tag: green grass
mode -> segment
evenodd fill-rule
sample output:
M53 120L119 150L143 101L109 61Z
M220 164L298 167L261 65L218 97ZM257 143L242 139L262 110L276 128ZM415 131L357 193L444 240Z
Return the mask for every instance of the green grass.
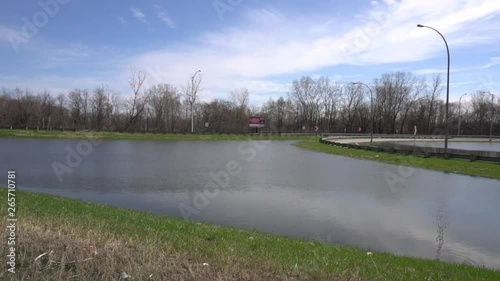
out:
M150 274L154 274L153 280L369 280L500 280L500 272L463 265L443 263L439 261L397 256L376 252L367 256L367 251L350 247L299 240L257 232L187 221L180 219L121 209L48 195L24 192L16 190L16 202L19 233L17 274L13 280L116 280L121 271L125 271L136 280L146 280ZM6 218L6 189L0 189L0 214ZM85 244L95 244L97 255L93 255L84 249ZM50 250L54 252L34 262L36 257ZM4 280L6 273L5 269L0 275L0 279ZM77 262L68 264L72 258ZM208 262L208 266L201 265Z
M466 160L434 158L426 158L415 156L407 156L382 152L368 151L357 149L346 148L338 146L331 146L310 140L298 143L297 146L308 150L330 154L338 155L355 158L375 161L397 165L410 166L427 169L454 173L500 179L500 165L493 163L477 161L471 162Z
M45 130L35 131L37 130L18 130L0 129L0 138L28 138L51 139L86 139L90 138L106 140L246 140L250 139L259 140L312 140L317 138L314 136L282 136L276 135L264 136L256 135L254 136L242 134L188 134L179 133L175 134L169 133L165 134L159 133L129 133L107 132L62 131L56 130L49 131Z

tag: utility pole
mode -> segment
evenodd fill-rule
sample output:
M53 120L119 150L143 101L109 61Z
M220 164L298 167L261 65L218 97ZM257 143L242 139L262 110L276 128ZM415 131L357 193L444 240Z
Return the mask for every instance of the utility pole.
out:
M463 97L463 96L467 95L467 93L463 93L465 94L462 94L459 100L459 104L458 119L458 130L457 135L460 136L461 130L460 132L461 118L461 100Z
M494 114L495 116L494 107L494 96L495 95L491 94L491 108L490 125L490 133L489 142L493 141L492 140L492 134L493 124Z

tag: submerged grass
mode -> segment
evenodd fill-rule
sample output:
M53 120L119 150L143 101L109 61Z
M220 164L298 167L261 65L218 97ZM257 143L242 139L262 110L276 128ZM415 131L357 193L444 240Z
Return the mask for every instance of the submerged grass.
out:
M174 134L170 133L130 133L108 132L68 131L52 130L53 131L41 130L18 130L0 129L0 138L29 138L52 139L86 139L90 138L108 140L246 140L250 139L259 140L312 140L317 138L314 136L287 136L271 135L267 136L243 134L201 134L179 133Z
M409 166L439 171L454 173L500 179L500 165L494 163L477 161L471 162L466 160L454 159L430 158L424 158L412 155L408 156L383 152L367 151L359 149L350 148L346 148L338 146L332 146L313 141L304 141L297 144L297 146L308 150L330 154L339 155L354 158L369 160L398 165Z
M364 250L330 244L298 240L274 235L189 221L95 204L49 195L30 193L16 190L16 198L18 225L16 274L12 274L5 271L0 272L0 280L119 280L120 273L125 272L131 276L128 280L434 280L500 280L500 272L466 265L449 264L438 261L396 256L385 253L374 252L371 256ZM6 219L6 189L0 189L0 215ZM2 251L6 252L6 243L2 243Z

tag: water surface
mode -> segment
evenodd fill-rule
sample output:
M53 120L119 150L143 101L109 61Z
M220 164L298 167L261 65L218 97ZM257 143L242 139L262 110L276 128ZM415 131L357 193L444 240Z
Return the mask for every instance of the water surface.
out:
M182 210L197 210L188 219L263 231L294 237L355 246L398 254L482 265L500 269L500 181L496 180L402 167L301 150L289 142L197 141L106 141L95 144L83 141L63 140L0 139L1 170L17 169L18 187L25 190L48 193L161 214L182 217ZM217 194L211 193L199 199L206 186L212 187L218 184L223 186ZM79 151L85 156L75 158L72 151ZM54 167L59 170L60 180L56 174ZM211 174L220 176L217 182Z

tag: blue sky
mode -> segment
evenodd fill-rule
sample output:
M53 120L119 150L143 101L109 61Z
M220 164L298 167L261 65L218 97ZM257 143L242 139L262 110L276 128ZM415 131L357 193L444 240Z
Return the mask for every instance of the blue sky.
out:
M430 83L432 75L441 73L445 82L446 66L446 49L440 35L429 29L415 27L419 23L435 27L445 36L450 47L452 62L450 100L457 100L462 93L488 90L498 94L500 66L500 1L486 0L397 0L364 1L234 0L137 1L55 0L34 1L3 1L0 13L0 86L10 89L16 87L29 88L36 92L48 90L56 94L76 88L92 89L103 84L125 96L131 94L127 81L133 68L144 69L150 73L149 85L156 83L169 83L179 87L189 81L192 74L200 68L203 72L201 100L208 101L214 98L226 98L232 89L246 87L250 92L250 102L258 105L272 97L286 96L292 81L306 75L315 77L325 75L338 82L360 81L370 83L385 72L408 71L427 77Z

